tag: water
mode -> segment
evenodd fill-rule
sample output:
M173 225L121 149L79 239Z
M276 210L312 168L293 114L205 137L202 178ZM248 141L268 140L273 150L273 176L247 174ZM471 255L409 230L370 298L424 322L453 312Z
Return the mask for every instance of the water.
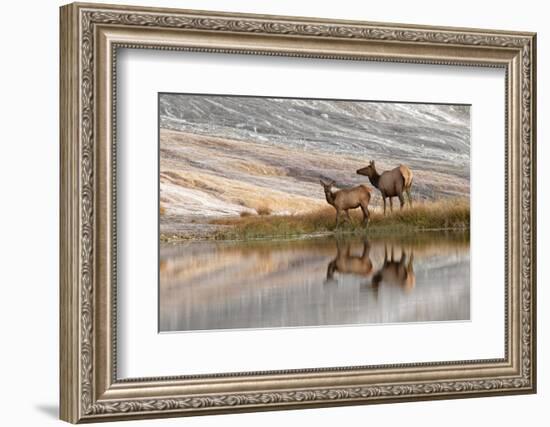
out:
M468 233L421 233L414 236L364 239L356 237L340 238L328 237L293 240L278 240L247 242L223 242L201 241L162 245L160 252L160 332L179 331L260 328L301 327L338 325L470 320L470 266Z

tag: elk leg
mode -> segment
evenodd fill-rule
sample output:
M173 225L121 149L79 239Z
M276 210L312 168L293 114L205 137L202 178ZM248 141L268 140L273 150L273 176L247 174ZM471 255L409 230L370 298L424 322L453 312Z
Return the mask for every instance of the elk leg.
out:
M392 197L389 197L390 211L391 212L393 212L393 206Z
M368 225L369 219L369 215L368 206L366 206L362 204L361 207L363 214L363 223L366 225Z
M336 212L336 228L338 228L340 223L340 216L341 212L342 211L338 210Z
M346 244L345 257L348 258L350 258L351 254L351 244L349 242L347 243Z
M407 270L410 271L414 270L413 269L414 256L414 252L411 250L409 257Z
M407 188L406 191L407 196L409 205L409 207L413 208L412 207L412 200L410 190L410 188Z
M383 210L385 216L386 214L386 199L384 195L383 197Z
M336 241L337 249L337 258L339 258L341 257L342 249L342 245L340 237L339 239L338 237Z
M361 258L369 257L370 251L370 244L368 240L366 238L363 243L363 252Z
M349 210L345 210L346 217L347 219L350 223L352 222L351 219L350 215Z
M403 195L402 193L398 196L400 204L400 209L402 210L404 206L405 202L405 200Z

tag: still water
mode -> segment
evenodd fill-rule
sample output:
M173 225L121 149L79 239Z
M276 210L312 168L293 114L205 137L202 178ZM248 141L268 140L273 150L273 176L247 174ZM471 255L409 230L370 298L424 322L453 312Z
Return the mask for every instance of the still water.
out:
M160 254L160 332L177 331L293 327L333 325L466 320L470 319L470 258L468 233L423 233L412 236L385 238L336 238L332 237L246 242L223 242L199 241L161 245Z

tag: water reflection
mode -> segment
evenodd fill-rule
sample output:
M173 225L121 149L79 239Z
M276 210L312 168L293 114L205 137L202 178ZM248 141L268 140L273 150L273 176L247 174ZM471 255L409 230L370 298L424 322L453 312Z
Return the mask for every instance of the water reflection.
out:
M467 320L470 314L470 286L469 237L465 233L425 234L389 239L372 238L368 240L356 238L337 239L330 237L280 241L242 242L189 242L182 244L161 246L160 258L160 331L167 331L287 327L428 321Z
M401 248L401 257L399 261L394 261L394 245L391 246L391 256L388 260L388 253L386 245L384 247L384 261L382 266L373 277L372 284L376 289L382 284L398 286L400 288L406 291L410 291L415 287L416 279L413 266L414 258L414 253L411 249L407 261L407 256L405 250Z
M362 254L359 256L351 254L351 242L349 241L342 242L341 240L337 240L337 255L333 260L329 262L327 269L327 282L335 280L333 275L337 272L344 274L351 274L368 277L371 276L373 269L373 264L369 256L370 250L370 245L368 241L364 239Z

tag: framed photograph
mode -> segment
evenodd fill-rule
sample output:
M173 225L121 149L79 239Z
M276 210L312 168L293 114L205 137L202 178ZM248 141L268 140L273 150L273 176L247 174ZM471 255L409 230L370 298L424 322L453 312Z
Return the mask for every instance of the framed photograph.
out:
M535 33L421 26L72 3L61 8L60 132L61 136L61 213L60 354L61 418L72 423L222 413L530 393L536 392L536 161L535 128L536 38Z

